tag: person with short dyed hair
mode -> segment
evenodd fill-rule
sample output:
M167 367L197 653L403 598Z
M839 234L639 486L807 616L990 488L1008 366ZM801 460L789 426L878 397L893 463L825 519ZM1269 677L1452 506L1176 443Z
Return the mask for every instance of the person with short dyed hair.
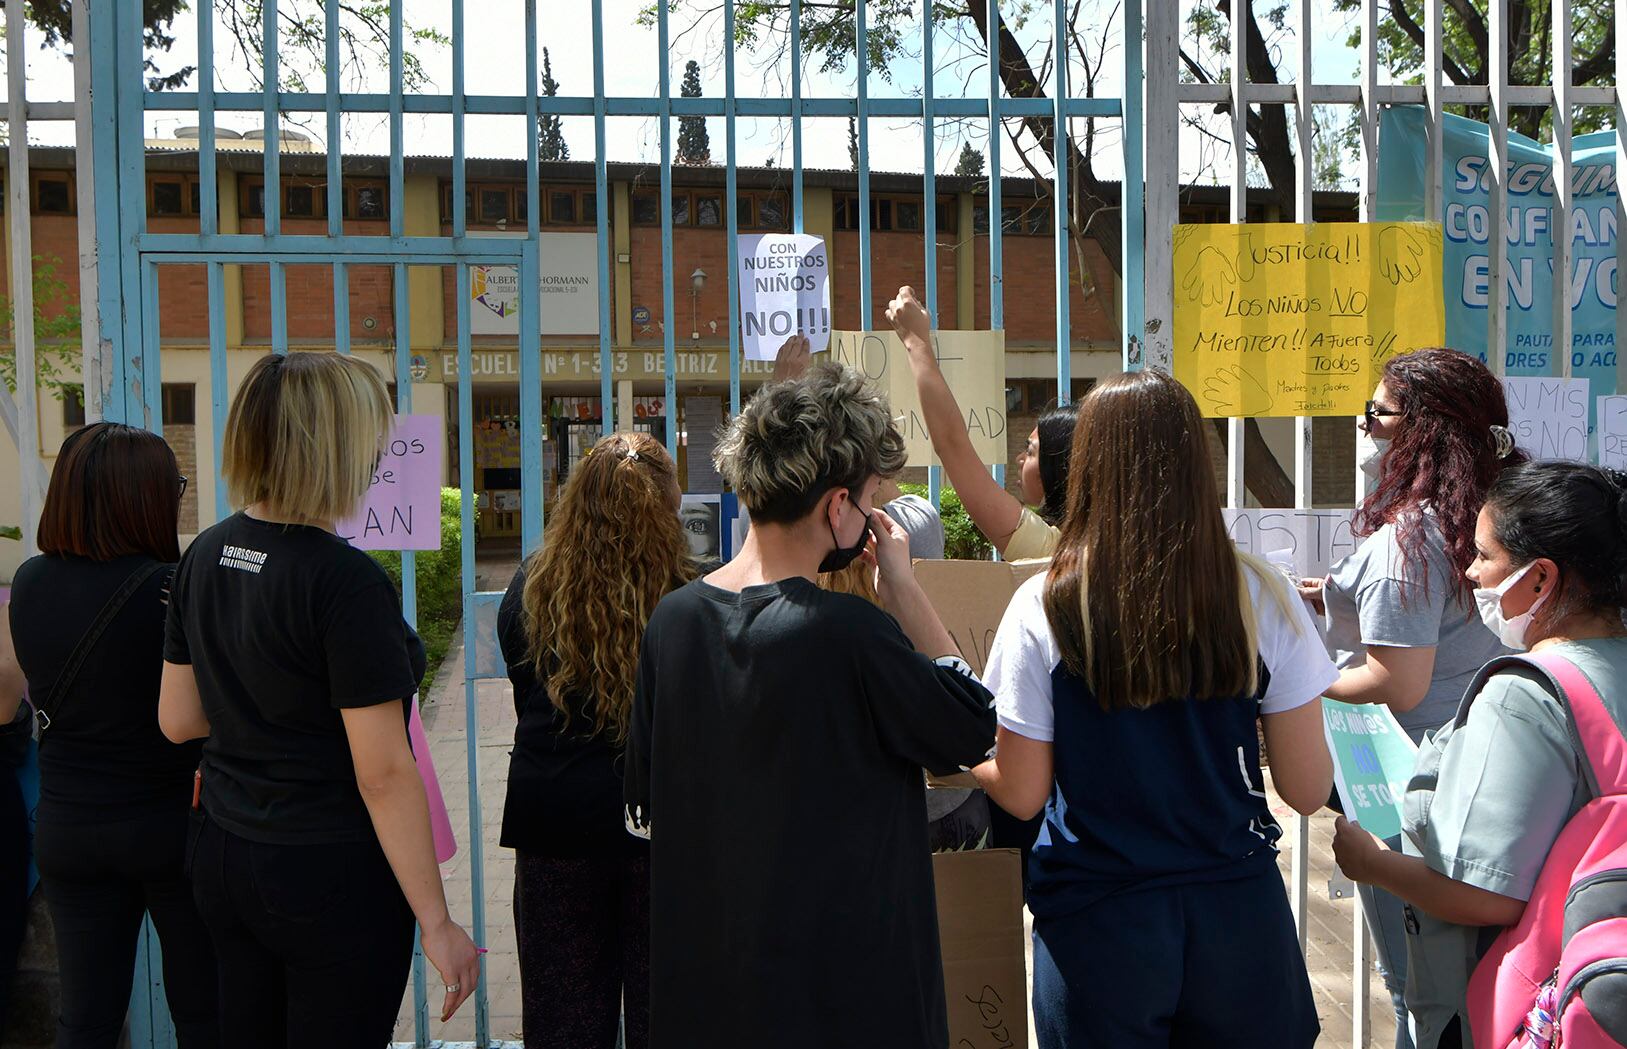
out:
M331 353L268 355L253 365L231 407L224 439L224 478L239 511L194 539L177 569L167 624L159 722L175 742L205 738L193 870L195 897L217 947L223 1038L234 1049L335 1045L381 1048L390 1042L408 976L415 918L425 954L444 983L443 1022L474 991L479 972L476 948L448 912L435 855L424 788L406 737L408 710L425 668L424 648L403 619L395 587L376 562L335 534L336 524L360 507L394 423L387 391L376 370L360 359Z
M824 363L797 380L767 386L732 420L715 454L718 468L751 514L752 529L732 562L661 600L645 631L635 688L626 777L629 828L651 838L651 1045L828 1049L858 1042L895 1049L945 1049L948 1037L921 769L949 773L984 759L994 736L991 696L974 678L912 575L906 535L874 502L878 484L904 467L904 446L885 401L852 370ZM815 577L845 569L863 557L874 565L880 607L853 595L820 590Z

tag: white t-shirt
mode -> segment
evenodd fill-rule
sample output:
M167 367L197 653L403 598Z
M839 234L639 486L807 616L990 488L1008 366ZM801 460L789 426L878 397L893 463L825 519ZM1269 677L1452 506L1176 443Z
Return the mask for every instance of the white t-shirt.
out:
M1052 742L1054 737L1052 674L1061 662L1060 651L1044 610L1045 573L1027 580L1018 590L1001 621L983 676L985 685L995 695L999 724L1008 730L1039 742ZM1262 591L1263 580L1245 564L1239 568L1247 575L1257 621L1259 652L1271 676L1260 706L1262 715L1292 710L1321 696L1339 677L1301 600L1291 596L1287 616L1278 601Z

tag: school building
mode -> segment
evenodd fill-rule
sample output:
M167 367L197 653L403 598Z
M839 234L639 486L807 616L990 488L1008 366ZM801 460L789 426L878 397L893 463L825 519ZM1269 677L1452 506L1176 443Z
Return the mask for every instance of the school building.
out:
M541 164L542 324L546 500L601 427L599 295L610 301L614 421L662 435L669 414L680 428L680 479L688 486L709 470L690 471L684 429L687 417L715 419L727 409L729 288L723 167L675 167L673 178L673 317L663 316L661 207L656 166L610 163L608 200L599 201L591 162ZM805 229L828 243L832 324L839 329L886 328L885 305L899 284L924 285L923 209L936 209L939 327L946 329L990 327L987 179L939 175L936 201L923 201L919 174L870 174L870 215L860 216L855 171L811 170L804 172ZM392 376L398 314L411 352L412 411L442 417L447 484L458 485L456 281L452 267L412 266L402 311L390 266L348 265L350 347ZM1015 462L1038 411L1056 395L1055 265L1049 183L1008 177L1001 185L1008 461ZM510 540L519 534L519 361L513 273L474 270L471 300L474 487L479 494L481 541ZM182 532L190 536L214 520L216 480L198 458L213 443L205 266L161 266L159 294L164 430L191 481L182 508ZM33 250L41 318L59 319L79 304L79 233L72 148L30 148ZM1073 252L1070 311L1073 396L1121 366L1117 276L1097 242ZM224 269L228 397L254 360L272 349L275 323L269 267L231 264ZM148 142L146 202L151 232L197 232L200 203L196 141L186 137ZM526 227L525 161L470 159L465 166L470 235L503 236ZM217 156L219 226L223 233L263 231L266 204L258 132L237 140L222 132ZM280 183L283 233L327 233L326 157L295 132L283 132ZM57 445L85 416L71 385L79 379L79 337L52 324L40 337L40 355L60 373L40 393L39 438L49 471ZM286 343L292 351L335 347L333 272L328 265L286 266ZM406 157L403 226L407 236L451 233L451 158ZM388 158L345 156L342 223L347 236L389 234ZM737 220L741 234L790 230L790 170L738 168ZM1350 420L1329 418L1316 424L1316 502L1348 504L1353 476ZM1226 221L1228 200L1222 187L1189 187L1183 194L1183 221ZM0 524L19 520L17 453L9 445L0 456ZM1291 421L1267 420L1259 434L1285 469L1293 463ZM860 316L860 221L870 226L872 317ZM596 224L599 207L608 208L611 251L608 286L599 285ZM1354 220L1355 195L1319 194L1318 220ZM665 405L663 345L669 325L676 341L677 405ZM745 360L741 368L743 397L765 381L772 365ZM21 544L0 543L0 579L7 579L21 556ZM1250 218L1275 218L1262 193Z

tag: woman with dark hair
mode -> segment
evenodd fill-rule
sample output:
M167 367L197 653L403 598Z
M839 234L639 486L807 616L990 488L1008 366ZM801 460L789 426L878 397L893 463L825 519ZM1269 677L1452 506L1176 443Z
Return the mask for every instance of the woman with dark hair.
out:
M648 1044L649 923L649 845L625 831L622 772L640 640L657 601L699 574L678 518L680 495L675 466L661 443L645 433L603 437L574 470L550 518L543 548L519 568L498 611L498 632L518 715L502 824L501 845L516 850L514 909L521 970L523 1038L527 1049L611 1049L616 1045L618 1017L625 1013L627 1047L641 1049Z
M1596 794L1568 711L1546 674L1527 664L1507 660L1477 676L1456 717L1427 742L1405 801L1403 854L1341 817L1333 846L1340 866L1350 878L1388 890L1409 904L1407 995L1420 1049L1450 1049L1470 1043L1464 1000L1471 974L1499 928L1519 922L1548 855L1565 824ZM1573 462L1519 465L1499 475L1477 517L1473 556L1466 572L1481 621L1511 649L1537 651L1568 661L1590 681L1617 727L1627 725L1627 633L1621 614L1627 603L1627 475ZM1594 981L1607 994L1611 980ZM1430 791L1427 769L1436 770Z
M995 482L970 441L963 416L931 349L929 319L911 287L904 286L885 312L903 341L916 382L924 418L935 452L970 518L1001 555L1010 560L1048 557L1055 547L1067 489L1068 465L1077 410L1072 404L1051 407L1043 413L1018 459L1021 501Z
M973 772L995 802L1020 817L1044 811L1045 827L1033 849L1028 905L1034 916L1033 1016L1042 1049L1095 1045L1124 1049L1312 1046L1320 1028L1275 852L1281 832L1267 804L1255 724L1262 720L1276 791L1292 808L1309 814L1325 803L1333 779L1318 697L1336 676L1305 609L1272 566L1238 551L1226 533L1199 409L1187 390L1162 371L1146 370L1106 379L1085 396L1075 436L1067 513L1050 571L1021 585L999 627L986 670L999 719L996 756Z
M60 951L61 999L57 1049L110 1049L117 1044L129 1005L137 942L144 913L151 913L162 945L166 993L181 1049L219 1045L214 953L185 872L190 805L200 746L171 744L160 731L158 716L165 606L178 550L177 508L186 483L164 439L145 430L99 422L68 435L58 453L36 537L41 554L20 565L13 584L9 631L39 715L41 789L35 852Z
M1503 386L1479 360L1454 350L1423 349L1389 359L1366 411L1361 466L1376 483L1355 517L1355 532L1365 537L1358 550L1334 566L1325 581L1308 580L1301 590L1325 607L1328 649L1342 672L1326 696L1351 704L1385 703L1416 742L1450 718L1477 669L1507 650L1478 619L1465 572L1473 560L1476 516L1500 470L1525 457L1513 447ZM1396 1049L1411 1049L1405 1006L1406 962L1404 919L1401 902L1383 891L1363 886L1361 893L1377 949L1378 961L1397 1013Z

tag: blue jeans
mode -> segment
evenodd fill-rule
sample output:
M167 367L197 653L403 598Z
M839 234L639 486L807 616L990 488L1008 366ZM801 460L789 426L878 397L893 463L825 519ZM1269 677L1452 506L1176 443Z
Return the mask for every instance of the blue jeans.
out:
M1407 977L1407 942L1403 901L1384 890L1367 885L1358 885L1358 891L1375 948L1379 970L1394 1007L1396 1018L1395 1049L1414 1049L1404 996ZM1399 837L1388 842L1391 848L1399 850Z

